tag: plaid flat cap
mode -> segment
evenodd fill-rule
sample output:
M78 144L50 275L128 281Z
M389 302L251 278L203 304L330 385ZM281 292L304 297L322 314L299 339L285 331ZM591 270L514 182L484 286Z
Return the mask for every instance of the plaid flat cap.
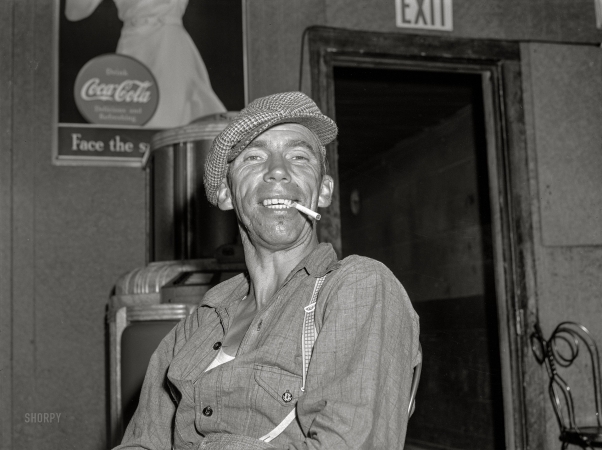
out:
M214 139L210 152L205 162L204 184L207 197L210 203L217 206L217 193L224 177L226 176L228 163L234 159L259 135L268 129L278 124L287 123L297 123L306 127L315 134L322 145L320 150L325 154L325 145L333 141L336 137L338 130L335 122L323 114L312 100L302 92L286 92L260 98L253 101Z

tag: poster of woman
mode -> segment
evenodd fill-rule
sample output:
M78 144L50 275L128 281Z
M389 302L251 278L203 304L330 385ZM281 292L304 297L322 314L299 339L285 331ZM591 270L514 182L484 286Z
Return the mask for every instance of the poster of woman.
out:
M58 67L58 142L54 161L58 164L115 164L138 165L152 135L159 130L185 125L202 116L243 109L245 103L243 13L243 0L60 0ZM128 114L103 114L108 120L96 121L94 115L82 110L82 101L93 97L75 89L85 72L85 86L96 86L97 91L111 94L128 84L156 84L158 103L143 123L127 124ZM140 63L152 74L145 82L128 76L130 63ZM95 100L107 100L102 106L94 106L99 110L127 111L113 101L122 101L111 95L95 95ZM102 79L109 74L114 78L124 75L121 84Z

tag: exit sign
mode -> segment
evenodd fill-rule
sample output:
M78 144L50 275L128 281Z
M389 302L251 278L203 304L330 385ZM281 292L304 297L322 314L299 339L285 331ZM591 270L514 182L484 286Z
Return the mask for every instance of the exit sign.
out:
M396 0L396 27L405 28L421 29L432 30L440 30L453 31L452 0Z

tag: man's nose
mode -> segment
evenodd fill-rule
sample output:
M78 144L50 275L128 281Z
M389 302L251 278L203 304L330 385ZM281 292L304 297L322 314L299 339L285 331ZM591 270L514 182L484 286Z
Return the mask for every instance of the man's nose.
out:
M275 155L270 158L269 162L268 169L264 175L264 181L269 182L290 182L290 175L288 166L287 161L283 157L279 155Z

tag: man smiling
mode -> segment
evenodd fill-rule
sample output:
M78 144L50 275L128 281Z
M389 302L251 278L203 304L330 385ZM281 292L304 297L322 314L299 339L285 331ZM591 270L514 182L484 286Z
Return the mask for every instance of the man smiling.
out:
M215 140L205 165L205 189L209 201L224 210L234 209L238 219L248 273L223 282L208 292L195 312L176 327L159 346L149 365L138 407L119 448L180 449L401 449L404 443L413 368L418 362L418 319L401 284L383 264L368 258L352 255L340 261L330 245L318 243L315 220L295 207L296 203L312 211L330 204L335 183L326 172L325 146L336 137L337 127L305 94L294 92L268 96L252 102Z

